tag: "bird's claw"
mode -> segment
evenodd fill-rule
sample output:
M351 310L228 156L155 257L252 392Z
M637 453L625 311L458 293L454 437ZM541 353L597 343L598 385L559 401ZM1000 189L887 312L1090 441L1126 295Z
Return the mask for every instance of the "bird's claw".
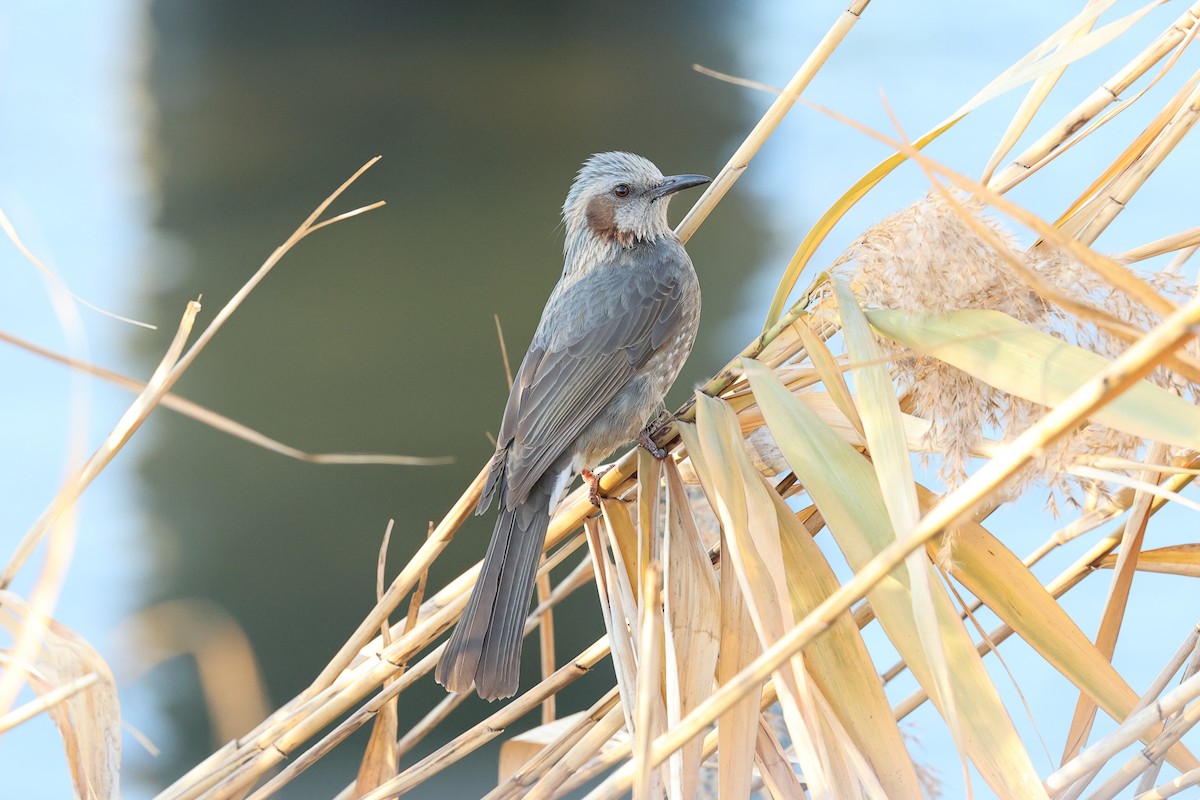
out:
M674 418L668 413L665 421L660 424L661 416L640 432L637 438L637 444L647 450L656 460L663 460L669 455L668 451L660 446L654 441L654 437L665 429Z
M585 469L580 472L581 476L588 487L588 498L590 503L597 508L601 507L600 494L600 481L605 474L612 468L612 464L605 467L594 472L590 470Z

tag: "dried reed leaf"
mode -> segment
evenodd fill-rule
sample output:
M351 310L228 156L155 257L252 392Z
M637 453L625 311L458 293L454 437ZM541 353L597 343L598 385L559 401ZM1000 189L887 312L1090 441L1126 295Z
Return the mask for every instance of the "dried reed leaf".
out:
M602 614L609 641L627 729L632 730L634 726L637 681L635 647L628 621L637 619L635 607L630 607L631 600L624 598L617 576L625 572L612 560L596 521L589 519L585 524Z
M829 396L854 429L861 435L863 431L863 425L853 398L840 366L823 339L815 334L803 318L792 327L798 331L807 355Z
M1106 358L1058 339L999 312L987 310L963 310L936 316L920 316L891 311L866 312L873 327L887 337L922 354L939 359L1003 391L1053 408L1111 363ZM1200 449L1200 409L1187 401L1142 379L1091 416L1098 422L1119 431L1191 449Z
M981 182L986 184L999 164L1008 154L1024 132L1068 66L1064 65L1038 78L1031 87L987 162ZM1068 35L1068 41L1079 38L1090 31L1096 19L1090 18ZM1113 0L1088 0L1086 11L1107 9L1113 4Z
M666 629L667 705L667 724L672 727L712 692L720 645L720 589L708 554L703 545L675 462L668 458L664 462L667 481L665 542L664 547L667 625ZM671 773L668 787L673 800L685 800L698 796L703 738L698 735L681 749L679 762L671 761Z
M965 522L957 529L948 567L952 575L1030 645L1043 658L1082 691L1093 697L1112 718L1118 721L1125 719L1137 704L1138 696L1029 569L1006 546L978 523ZM1172 751L1172 763L1182 770L1200 766L1185 748L1179 747ZM923 505L932 507L938 496L924 487L918 487ZM1146 742L1154 737L1154 731L1147 733ZM936 550L936 543L931 542L928 549Z
M851 446L860 448L867 446L862 434L846 417L835 400L825 392L805 391L794 395L806 404L821 420ZM902 414L902 427L908 449L914 452L938 451L939 446L932 434L932 426L929 420L909 414ZM744 403L738 414L743 433L749 434L763 427L765 423L761 410L756 403Z
M746 694L718 718L718 797L734 800L744 800L750 796L754 761L754 734L760 710L760 689ZM717 663L717 683L724 684L742 671L761 651L751 615L738 580L731 571L722 571L720 583L720 656ZM680 424L679 429L690 458L698 474L707 475L708 469L694 426ZM727 552L727 538L731 535L722 528L722 553Z
M633 756L635 769L633 800L653 800L662 796L662 769L657 769L649 762L650 746L655 738L664 730L666 720L661 681L663 661L662 652L664 627L662 609L662 566L657 562L650 562L644 577L643 590L640 600L641 622L638 638L637 690Z
M1184 544L1140 551L1136 563L1136 570L1177 575L1188 577L1200 577L1200 544ZM1118 559L1117 554L1109 554L1096 562L1096 567L1113 569Z
M1135 570L1155 496L1150 492L1137 491L1123 530L1121 545L1095 639L1096 648L1108 659L1112 658L1123 621ZM1083 747L1089 737L1097 706L1091 698L1081 692L1075 710L1064 748L1063 764L1075 757ZM1147 461L1165 463L1167 455L1167 446L1156 442L1149 450ZM1156 479L1153 473L1145 472L1140 476L1145 483Z
M1106 45L1124 33L1162 0L1156 0L1100 29L1070 40L1083 27L1092 23L1103 8L1091 6L1025 56L1003 72L948 118L912 143L915 150L920 150L951 128L970 112L1003 94L1025 83L1056 71ZM909 156L898 151L876 166L860 179L825 211L806 236L789 263L771 301L764 326L765 331L777 322L789 296L805 266L832 229L845 213ZM1058 52L1041 57L1055 47L1059 47Z
M792 762L787 756L774 732L764 717L760 714L755 745L755 761L765 786L773 800L787 800L805 797L805 788L797 776Z
M823 635L805 650L805 663L818 687L857 751L861 753L888 798L921 797L918 777L875 670L870 654L852 617L847 613L838 617ZM780 497L773 499L779 521L784 563L794 615L798 619L804 618L839 587L837 578L809 532Z
M854 372L864 433L893 534L897 538L907 537L916 527L920 514L910 455L903 432L903 419L883 353L862 311L845 282L835 281L835 292L842 320L842 328L851 362L857 365ZM926 662L937 687L942 712L961 754L966 752L957 707L959 702L951 679L945 644L941 636L933 596L941 587L924 554L917 550L905 560L912 603L912 615ZM962 764L965 784L970 785L965 759Z
M687 449L694 456L701 451L704 465L721 465L718 469L698 469L703 487L726 535L722 552L722 573L732 572L742 589L761 645L765 648L777 641L794 623L782 553L777 512L771 499L776 494L749 462L743 447L740 425L732 409L722 401L702 396L697 398L697 437L700 450ZM784 718L807 782L816 797L830 791L836 796L857 796L857 787L828 784L844 771L832 766L842 755L830 749L829 744L820 734L820 720L803 660L796 656L782 666L775 678Z
M0 590L0 624L16 635L36 617L43 636L37 660L23 668L20 662L10 662L8 670L23 678L39 697L86 679L92 683L46 709L61 735L76 796L88 800L106 800L119 797L119 780L121 761L121 719L115 681L107 663L87 641L59 622L42 617L19 596L9 591Z
M807 406L789 393L768 370L747 359L743 363L772 431L800 480L816 504L852 569L859 570L896 539L872 468L868 461L822 424ZM944 591L931 589L956 697L970 697L973 701L958 708L964 748L986 782L1003 797L1045 797L1045 793L1025 750L974 647ZM927 664L913 612L913 601L906 570L896 569L867 594L880 623L917 678L940 708L936 683Z

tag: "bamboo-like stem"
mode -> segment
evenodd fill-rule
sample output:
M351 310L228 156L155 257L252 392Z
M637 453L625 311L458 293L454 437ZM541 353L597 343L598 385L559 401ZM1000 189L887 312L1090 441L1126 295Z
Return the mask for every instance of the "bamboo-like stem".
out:
M488 794L482 800L505 800L516 796L529 797L526 791L552 769L559 768L577 745L585 748L589 746L581 743L590 735L596 743L583 760L588 758L608 741L623 722L623 714L617 706L619 702L619 689L615 685L592 705L571 728L561 734L557 741L545 747ZM616 721L617 727L605 732L592 733L598 725L611 724L612 720Z
M91 672L47 691L36 698L12 710L0 717L0 734L10 730L97 683L101 679L97 673Z
M393 666L406 680L382 681L382 688L375 696L299 757L293 760L266 785L252 796L251 800L263 800L300 774L361 726L372 719L379 709L433 669L444 647L444 643L426 655L413 669L405 671L398 649L390 645L380 656L382 663ZM276 764L311 734L298 724L292 731L291 737L278 740L262 750L256 764L243 766L241 782L248 787L265 771ZM441 610L441 619L432 616L423 623L427 630L420 633L407 633L418 643L431 641L447 626L446 619L459 615L467 600L466 594L461 592ZM523 635L528 635L537 625L540 617L584 582L574 578L577 570L530 614ZM448 708L437 707L397 745L399 759L400 743L410 747L434 726L438 720L457 704L446 701L465 698L465 695L452 695L443 702ZM540 567L543 575L556 566L575 549L565 548L557 552ZM306 724L309 729L324 727L330 717L328 713L311 713ZM384 654L390 650L397 651L390 658Z
M574 745L548 769L524 797L524 800L545 800L559 795L578 775L578 770L593 760L595 755L601 750L624 725L624 711L621 705L618 692L613 698L612 705L600 720Z
M1096 648L1110 662L1115 650L1138 558L1149 519L1154 494L1138 490L1123 530L1121 545L1095 641ZM1089 736L1096 713L1096 704L1087 693L1081 692L1075 709L1065 745L1062 763L1066 763L1078 753ZM1166 462L1168 451L1165 445L1156 442L1150 449L1147 462L1160 464ZM1156 481L1159 476L1143 470L1142 480L1147 482Z
M0 578L0 590L6 589L46 535L50 533L63 515L73 508L84 491L117 454L148 417L170 386L170 379L200 309L198 301L188 301L174 337L143 392L138 395L91 457L68 478L47 507L22 539ZM11 666L0 675L0 715L6 714L15 702L25 677L25 669L19 665L33 664L37 651L41 648L47 621L40 613L31 615L20 628L9 653ZM55 580L39 581L33 599L32 608L46 608L52 603L51 596L56 595L69 558L69 548L51 546L48 571L55 575Z
M1049 776L1043 784L1054 796L1064 790L1097 766L1105 763L1137 740L1156 725L1165 722L1168 716L1182 710L1200 694L1200 675L1194 675L1150 706L1131 716L1115 730L1093 745Z
M651 763L657 765L744 695L762 685L766 678L828 627L917 548L954 525L1036 455L1154 369L1162 356L1192 336L1191 327L1200 321L1200 297L1186 304L1048 413L1009 444L999 449L995 457L929 511L912 532L887 547L801 621L733 678L693 710L675 728L657 738L651 752ZM631 770L623 768L612 775L593 794L593 800L615 798L629 790L632 779Z
M1147 792L1137 795L1135 800L1164 800L1200 783L1200 767L1179 775L1174 779L1158 786Z
M1156 753L1149 767L1144 770L1135 791L1139 794L1151 790L1159 777L1164 757L1162 753ZM1186 680L1200 671L1200 649L1194 649L1181 677L1181 681ZM1180 712L1169 719L1168 729L1186 712Z
M1121 94L1184 40L1190 30L1200 19L1200 1L1187 9L1149 45L1065 116L1054 126L1003 169L996 173L987 183L988 187L1000 193L1005 193L1026 177L1032 168L1042 162L1072 136L1108 106L1118 101Z
M1140 751L1099 787L1089 800L1110 800L1122 791L1140 775L1150 775L1157 767L1168 749L1173 746L1200 721L1200 703L1194 703L1165 722L1164 729L1149 746Z
M1096 543L1054 579L1045 585L1046 591L1057 600L1095 570L1099 561L1119 546L1123 535L1123 528L1114 531ZM923 689L917 689L893 708L894 719L901 720L926 701L928 697ZM1006 622L989 631L988 638L992 643L999 645L1015 632ZM1173 475L1166 485L1177 490L1184 488L1194 477L1187 475ZM1154 514L1168 502L1164 497L1154 497L1150 513ZM977 648L981 655L986 655L991 649L986 642L980 642ZM1027 566L1032 561L1032 557L1026 561Z
M1151 143L1126 170L1112 180L1098 207L1092 210L1091 218L1075 237L1082 243L1091 245L1126 206L1137 191L1190 130L1200 118L1200 73L1197 73L1194 83L1184 99L1177 113L1173 115Z
M1200 244L1200 227L1194 227L1156 240L1113 256L1114 261L1124 264L1135 263Z
M399 795L455 762L500 734L508 726L539 705L546 695L557 692L584 675L609 652L607 637L603 637L553 674L551 678L538 684L498 711L461 734L445 746L366 795L362 800L385 800Z
M555 668L554 625L552 612L548 610L541 617L539 627L539 646L540 664L543 680L547 679L553 672ZM545 603L551 595L552 590L549 572L538 575L536 582L536 588L538 604ZM556 715L556 696L548 696L542 706L541 723L545 724L554 720Z
M680 240L686 243L745 170L764 142L768 139L814 77L858 20L870 0L852 0L849 4L732 156L676 228Z

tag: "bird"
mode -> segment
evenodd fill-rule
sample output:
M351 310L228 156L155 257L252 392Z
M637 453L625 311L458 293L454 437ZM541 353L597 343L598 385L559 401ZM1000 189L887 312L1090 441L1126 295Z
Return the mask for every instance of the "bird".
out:
M513 696L518 689L523 630L550 517L578 475L588 483L590 500L598 506L598 464L619 446L635 440L662 459L666 455L653 441L646 426L653 416L665 412L663 400L693 348L700 315L700 286L692 262L667 220L667 204L676 193L712 181L697 173L666 176L648 159L628 152L605 152L588 157L576 175L561 209L565 230L563 271L547 302L527 352L513 380L476 514L484 514L495 501L500 512L472 595L438 662L435 679L450 692L465 693L473 686L480 697L489 701Z

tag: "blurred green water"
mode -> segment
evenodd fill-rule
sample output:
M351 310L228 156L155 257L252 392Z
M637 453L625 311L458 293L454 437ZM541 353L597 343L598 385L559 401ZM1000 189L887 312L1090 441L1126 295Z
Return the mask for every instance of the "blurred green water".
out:
M147 290L156 319L175 319L186 300L203 292L206 317L214 312L329 191L372 155L384 156L336 208L385 199L388 207L321 232L297 248L243 306L177 387L178 392L301 449L454 455L453 467L416 468L313 466L267 453L173 415L155 419L140 467L142 503L154 521L154 583L144 600L203 597L225 607L245 629L261 662L273 707L302 691L373 603L376 553L388 518L397 520L390 554L393 575L487 459L506 393L492 316L501 315L513 360L518 362L561 266L558 208L579 162L595 150L626 149L645 154L666 171L715 173L758 111L768 100L694 74L691 63L730 68L733 4L502 4L157 2L152 5L151 99L159 116L149 153L161 205L156 227L171 246L147 261ZM733 194L689 245L704 288L704 317L697 347L674 392L676 402L745 343L726 325L757 262L762 233L742 192ZM154 764L155 779L168 782L212 750L211 733L188 667L173 665L152 677L174 723L175 747ZM562 607L557 628L560 661L590 643L603 629L587 589ZM360 737L296 782L284 797L329 797L352 778ZM495 750L488 748L415 797L476 797L494 780ZM435 587L483 555L491 519L469 522L430 574ZM428 679L405 695L400 725L411 725L444 694ZM607 665L563 697L563 713L585 707L609 681ZM487 709L472 700L428 744L437 745ZM170 332L136 340L148 365L158 359ZM536 674L536 646L527 648L527 686ZM677 200L676 220L695 194Z

